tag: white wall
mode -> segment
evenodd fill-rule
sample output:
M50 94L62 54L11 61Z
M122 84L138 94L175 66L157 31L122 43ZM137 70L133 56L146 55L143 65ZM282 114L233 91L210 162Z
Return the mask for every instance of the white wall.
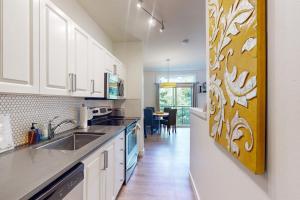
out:
M156 107L156 85L155 87L156 80L156 76L160 74L161 73L167 73L165 72L145 71L144 72L144 89L145 93L144 98L144 103L145 107ZM186 73L191 74L189 73L194 73L198 76L196 76L197 81L201 83L206 81L206 70L204 69L200 69L202 70L196 70L182 71L170 72L170 74L175 73L173 74L183 73L181 74ZM199 105L205 104L206 100L206 96L202 94L198 94L198 101Z
M143 96L143 66L144 60L143 47L143 43L141 42L129 42L127 43L114 43L113 46L113 51L116 56L117 57L124 63L127 69L126 96L127 99L141 99Z
M195 148L191 156L191 160L199 160L191 165L191 169L201 200L241 200L296 200L300 199L300 154L299 145L300 147L299 121L298 116L300 112L300 80L299 76L300 72L299 60L300 50L300 27L298 26L300 17L300 1L296 1L268 0L268 55L267 118L267 141L266 158L267 170L265 175L254 175L250 172L221 148L209 137L207 121L192 119L192 134L199 134L190 137L196 141L191 148Z
M95 22L88 14L80 5L76 0L50 0L54 3L70 17L80 26L96 40L107 49L107 50L112 51L112 42L108 35L105 34L105 33Z
M156 88L155 84L156 80L156 72L144 72L144 92L145 90L144 99L144 103L145 107L156 107Z

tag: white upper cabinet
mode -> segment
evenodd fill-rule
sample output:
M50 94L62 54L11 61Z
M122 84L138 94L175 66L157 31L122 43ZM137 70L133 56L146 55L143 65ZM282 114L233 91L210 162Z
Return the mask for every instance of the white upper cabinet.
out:
M89 41L90 39L88 34L78 26L74 25L71 31L71 38L72 42L71 55L72 53L71 60L71 67L70 71L73 76L73 88L72 95L75 96L82 96L86 97L90 95L91 93L90 77L89 70Z
M110 73L112 73L113 75L114 71L114 59L113 57L109 52L105 51L104 64L104 68L105 72Z
M104 79L105 53L103 47L99 45L96 41L92 40L90 44L90 70L91 90L91 96L94 97L98 97L103 98L104 96Z
M39 0L0 0L0 78L0 92L19 93L33 93L35 94L39 92Z
M19 93L68 96L89 97L104 97L104 72L115 73L119 70L119 77L125 79L124 73L121 66L118 70L119 61L110 53L92 38L50 0L0 0L0 93Z
M49 0L41 0L40 13L40 91L42 94L61 95L69 95L71 91L75 90L73 86L71 89L71 81L74 81L74 76L69 73L71 56L69 52L71 48L71 39L70 41L72 24L70 19Z

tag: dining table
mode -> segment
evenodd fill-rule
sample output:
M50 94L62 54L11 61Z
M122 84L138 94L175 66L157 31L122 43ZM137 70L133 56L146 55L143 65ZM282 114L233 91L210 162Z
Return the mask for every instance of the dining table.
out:
M161 120L165 119L164 118L164 117L168 117L169 115L169 113L165 112L154 112L153 115L156 119L157 121L158 119L159 126L158 131L160 135L161 133Z

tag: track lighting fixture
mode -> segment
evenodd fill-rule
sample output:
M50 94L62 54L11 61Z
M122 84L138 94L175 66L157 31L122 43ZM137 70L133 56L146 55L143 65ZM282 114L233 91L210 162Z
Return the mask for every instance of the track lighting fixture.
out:
M137 4L137 8L140 9L141 9L145 12L150 16L150 20L149 18L148 22L150 26L155 26L156 24L156 22L160 24L161 26L160 31L161 33L165 31L165 27L164 22L163 20L160 20L157 18L149 11L145 8L143 6L143 2L145 1L141 0L138 0Z

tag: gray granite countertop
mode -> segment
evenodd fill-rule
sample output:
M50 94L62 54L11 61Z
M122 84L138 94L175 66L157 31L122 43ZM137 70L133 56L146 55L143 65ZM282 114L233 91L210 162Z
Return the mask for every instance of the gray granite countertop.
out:
M93 126L86 129L76 129L60 134L55 137L60 137L72 134L74 132L83 132L106 133L106 134L91 142L79 149L74 151L42 149L36 149L33 147L29 147L7 153L0 155L0 199L10 200L25 199L29 198L53 181L65 172L81 161L84 158L102 146L123 131L126 128L122 126Z

